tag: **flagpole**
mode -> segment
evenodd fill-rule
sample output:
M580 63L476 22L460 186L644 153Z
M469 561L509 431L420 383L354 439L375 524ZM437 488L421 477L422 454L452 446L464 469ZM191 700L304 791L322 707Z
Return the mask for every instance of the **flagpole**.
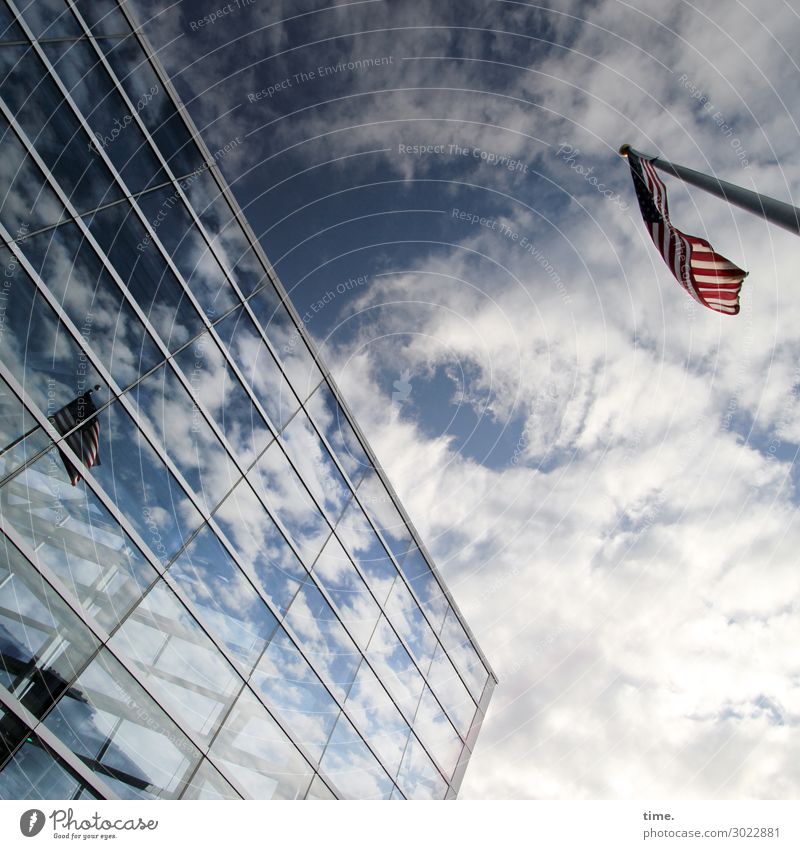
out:
M800 209L782 201L763 195L709 175L636 151L627 144L623 144L619 151L620 155L626 158L629 152L641 158L649 160L654 167L671 174L688 183L696 186L732 204L764 218L769 222L788 230L796 235L800 235Z

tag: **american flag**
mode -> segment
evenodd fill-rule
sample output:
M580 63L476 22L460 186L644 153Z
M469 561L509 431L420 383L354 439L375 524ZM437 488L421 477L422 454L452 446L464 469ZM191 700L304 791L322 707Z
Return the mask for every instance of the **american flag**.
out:
M637 156L634 152L629 150L627 155L642 216L653 241L673 274L684 289L697 301L708 308L724 314L737 315L740 309L739 300L742 281L747 273L715 251L706 240L684 234L672 225L669 217L666 188L649 159Z
M91 389L59 410L49 418L51 422L62 436L72 431L65 441L87 469L100 464L99 451L99 421L97 416L86 422L97 410L91 398ZM74 487L83 477L64 452L59 449L60 456L71 482Z

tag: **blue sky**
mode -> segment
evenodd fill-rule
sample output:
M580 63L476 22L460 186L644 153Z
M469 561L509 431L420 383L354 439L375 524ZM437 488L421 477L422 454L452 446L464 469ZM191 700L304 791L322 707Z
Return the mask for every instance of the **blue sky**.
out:
M685 2L433 2L235 2L213 22L220 5L137 1L139 16L212 150L242 139L221 162L226 176L501 680L461 794L465 798L793 798L800 789L797 548L800 543L794 466L800 435L800 326L794 237L669 179L673 220L749 271L738 318L719 316L694 304L665 269L642 226L625 162L615 153L622 142L789 201L800 192L797 109L800 18L788 3L737 3Z

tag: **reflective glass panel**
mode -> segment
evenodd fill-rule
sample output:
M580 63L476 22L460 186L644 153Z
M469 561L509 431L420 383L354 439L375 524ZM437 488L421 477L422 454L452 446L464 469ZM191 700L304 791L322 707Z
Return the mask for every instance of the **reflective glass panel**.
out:
M72 487L64 479L64 471L57 453L51 452L7 484L1 494L3 515L27 540L36 551L38 561L55 575L78 602L85 615L92 617L109 631L117 625L157 577L156 571L94 494L86 486Z
M321 762L321 773L330 778L345 799L389 799L393 789L392 781L345 716L341 714Z
M149 334L94 250L76 224L70 223L24 239L19 246L70 319L121 387L127 387L163 358Z
M434 697L430 689L426 685L414 722L414 731L449 779L452 775L459 758L463 744L452 724L444 713Z
M398 563L401 563L404 556L412 543L411 536L405 523L388 492L376 472L370 468L359 486L357 493L364 510L381 533L385 541Z
M120 203L97 212L88 219L90 230L153 327L170 350L174 350L204 330L202 320L175 276L169 268L137 217L127 203Z
M340 619L361 648L366 648L380 616L381 612L355 568L336 538L331 536L314 564L313 575L332 600Z
M352 495L350 490L305 413L301 409L286 426L279 437L289 459L303 481L310 491L317 504L321 506L331 523L335 524Z
M26 742L0 772L0 799L32 800L37 799L74 799L83 788L83 784L68 770L64 764L38 742L38 738L30 737L30 742Z
M276 429L282 428L299 407L299 402L287 379L281 370L246 311L242 308L223 319L215 325L215 329L226 349Z
M169 253L182 276L211 322L223 314L239 301L214 255L189 214L176 187L170 186L140 195L138 201L158 239Z
M417 739L412 735L409 740L397 779L397 784L408 799L444 799L447 792L448 787L443 777L435 767Z
M400 764L410 731L410 727L403 718L375 675L366 663L362 663L348 695L345 705L353 722L371 746L390 775L395 775Z
M307 793L305 798L309 800L334 800L337 798L324 782L316 775Z
M206 801L211 800L242 799L242 798L230 784L208 760L204 758L183 794L181 798Z
M290 606L285 621L296 637L310 663L340 701L345 699L361 661L361 654L318 589L311 584L306 584Z
M97 641L84 625L5 536L0 534L0 683L36 717L40 717L67 688L97 647Z
M429 622L436 633L440 631L449 603L438 581L433 574L427 561L420 550L413 546L407 553L400 564L400 568L420 602Z
M134 117L135 109L129 109L88 41L81 40L72 42L43 43L42 49L76 105L94 137L94 148L104 152L131 194L165 182L168 178L151 149Z
M297 648L284 632L280 631L271 642L253 674L250 682L255 691L259 693L264 702L292 733L294 737L318 763L341 709Z
M306 343L271 282L257 291L247 302L255 317L256 322L263 329L296 393L301 400L307 399L320 383L322 379L322 375L314 360Z
M453 609L449 607L444 622L440 636L441 641L463 678L476 702L480 700L488 677L488 673Z
M175 362L179 365L190 384L193 392L202 403L225 435L240 461L247 469L272 440L272 432L254 405L211 334L207 331L175 356Z
M169 366L161 366L136 386L128 395L138 421L144 419L157 436L164 450L193 490L199 502L210 513L236 484L242 475L212 430L206 419Z
M423 679L408 653L398 639L385 617L381 617L370 642L367 653L371 666L389 691L409 722L413 722L424 685Z
M214 518L225 533L254 584L281 612L285 611L301 585L307 578L306 571L267 512L247 482L243 480L218 508Z
M19 400L4 379L0 378L0 443L5 449L0 458L0 479L11 472L48 445L50 441L44 430L38 427L36 421ZM9 446L18 439L36 427L30 435L20 440L14 447Z
M273 443L258 460L248 477L255 490L287 530L305 563L311 564L330 534L330 528L311 498L301 479L290 465L285 455L277 443Z
M0 162L0 178L2 185L0 192L0 221L8 232L11 239L20 238L27 233L63 220L65 215L63 206L55 194L46 184L45 177L32 158L26 154L22 144L3 117L0 115L0 142L3 152ZM0 58L4 50L9 48L2 48L0 52Z
M206 525L170 567L169 575L194 604L201 621L216 638L222 641L231 653L240 660L248 671L252 668L277 626L276 619L211 529Z
M85 132L74 112L33 51L4 47L0 52L0 78L5 77L2 87L2 97L29 140L77 212L88 211L103 203L111 202L122 197L122 191L114 184L110 171L94 151L89 135ZM54 223L58 218L51 217L49 222Z
M230 771L250 797L256 799L302 799L313 777L313 770L262 705L249 690L245 690L236 702L212 746L210 754Z
M131 30L119 9L115 0L76 0L75 5L88 28L95 34L101 34L105 35L125 33Z
M244 683L170 589L160 580L138 605L109 642L109 647L117 653L125 656L133 663L142 681L171 715L179 717L183 726L195 732L204 741L210 740L233 699Z
M394 585L385 608L388 617L399 634L405 641L423 673L427 672L437 646L435 636L425 620L416 602L411 595L403 582L398 580Z
M428 681L456 727L463 737L466 736L476 711L476 705L463 683L457 674L441 645L438 645L428 676Z
M349 504L336 527L336 535L359 567L375 597L381 605L385 602L394 583L398 576L397 570L358 502L354 499Z
M79 756L88 767L103 777L122 798L178 798L200 758L199 752L172 720L110 654L104 648L66 693L46 718L45 725Z
M79 35L81 31L76 20L72 14L66 7L63 0L23 0L16 6L35 38L44 37L48 38Z
M371 466L364 449L336 399L326 383L322 383L305 404L306 410L333 450L340 464L347 474L352 484L356 487L361 478Z

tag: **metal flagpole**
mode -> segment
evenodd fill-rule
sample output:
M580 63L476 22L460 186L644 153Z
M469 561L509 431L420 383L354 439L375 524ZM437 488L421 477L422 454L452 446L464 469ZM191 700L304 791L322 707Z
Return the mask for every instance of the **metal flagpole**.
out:
M739 207L762 217L768 221L790 231L796 235L800 235L800 209L789 204L738 186L709 175L639 152L625 144L620 149L619 153L625 158L630 152L641 158L649 160L656 168L671 174L688 183L696 186Z

